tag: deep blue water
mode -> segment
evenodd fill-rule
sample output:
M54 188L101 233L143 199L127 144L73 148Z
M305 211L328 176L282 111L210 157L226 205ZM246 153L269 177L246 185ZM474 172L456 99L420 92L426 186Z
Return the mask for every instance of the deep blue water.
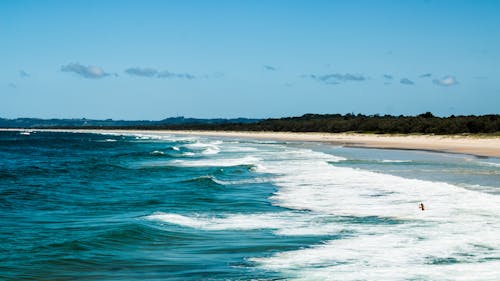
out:
M500 274L500 217L500 161L496 159L479 159L472 156L411 151L346 148L315 144L148 134L114 134L0 131L0 280L7 280L382 280L440 280L472 277L476 280L495 280ZM426 212L418 210L419 201L427 205Z

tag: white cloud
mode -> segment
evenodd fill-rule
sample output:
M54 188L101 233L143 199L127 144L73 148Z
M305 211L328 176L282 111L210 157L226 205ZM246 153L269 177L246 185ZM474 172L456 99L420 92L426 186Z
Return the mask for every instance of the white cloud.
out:
M445 76L440 79L434 79L433 82L434 84L442 86L450 86L457 85L458 83L458 82L454 76L446 75L448 76Z
M72 72L77 74L85 78L93 79L97 79L105 77L110 75L111 74L105 72L101 67L95 66L85 66L78 63L71 63L69 64L61 67L61 71L66 72Z

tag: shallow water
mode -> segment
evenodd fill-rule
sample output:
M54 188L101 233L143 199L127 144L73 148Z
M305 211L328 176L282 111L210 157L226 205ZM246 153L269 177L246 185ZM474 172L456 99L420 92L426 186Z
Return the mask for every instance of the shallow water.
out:
M160 134L100 134L33 132L26 134L15 132L0 132L0 279L11 280L343 280L497 280L500 275L500 162L497 158L481 159L466 155L411 151L347 148L308 143L291 143L223 138L191 137ZM425 203L426 211L417 209L420 202Z

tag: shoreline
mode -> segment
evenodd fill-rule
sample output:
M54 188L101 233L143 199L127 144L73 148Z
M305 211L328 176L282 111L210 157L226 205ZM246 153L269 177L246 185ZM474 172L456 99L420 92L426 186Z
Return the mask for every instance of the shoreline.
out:
M75 129L70 130L62 129L28 129L0 128L0 131L38 131L59 132L118 133L168 134L202 136L217 137L243 138L267 140L290 141L315 142L327 143L349 147L354 147L383 149L417 150L450 153L468 154L480 157L500 157L500 137L488 136L439 135L383 135L352 133L328 133L308 132L304 133L286 132L234 131L208 131L166 130L145 130Z

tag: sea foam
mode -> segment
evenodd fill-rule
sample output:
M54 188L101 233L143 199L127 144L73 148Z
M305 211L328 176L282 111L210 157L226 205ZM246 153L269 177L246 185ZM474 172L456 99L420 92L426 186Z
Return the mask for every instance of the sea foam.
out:
M179 225L206 230L231 230L240 231L264 228L272 229L276 235L331 235L338 237L320 244L293 251L280 252L266 257L249 258L255 265L267 270L281 272L290 279L311 280L349 280L372 279L396 280L417 278L442 279L459 270L461 274L454 279L468 278L489 280L493 276L490 272L499 266L500 244L498 239L500 220L500 200L498 196L446 183L412 179L348 167L340 167L330 164L346 158L307 149L282 146L271 150L250 151L239 159L209 159L175 162L183 166L228 166L248 164L255 164L254 172L272 175L271 182L278 188L270 198L272 204L291 210L284 212L253 214L227 214L223 216L185 215L162 213L153 214L147 218ZM421 201L427 209L422 212L418 207Z
M484 263L484 269L492 269L498 265L500 242L496 237L500 232L499 226L500 201L498 196L481 192L470 190L446 183L410 179L352 168L336 167L326 162L329 156L316 152L307 153L309 157L303 158L304 152L288 153L289 158L286 162L260 162L266 172L278 175L273 182L278 186L277 192L270 198L275 205L290 209L311 211L311 217L319 214L323 215L355 217L367 222L356 228L356 234L349 238L332 240L322 245L314 245L309 248L275 254L270 257L249 259L266 269L281 271L292 277L317 280L400 279L425 277L439 279L447 275L433 271L431 265L444 261L454 261L450 263L479 263L475 266L465 266L461 271L466 279L476 275L475 268L483 268L480 263ZM387 218L396 222L387 224L370 224L370 218ZM423 202L427 208L424 212L418 209L419 202ZM484 278L489 278L488 273L482 273ZM455 270L459 269L458 265L453 265Z

